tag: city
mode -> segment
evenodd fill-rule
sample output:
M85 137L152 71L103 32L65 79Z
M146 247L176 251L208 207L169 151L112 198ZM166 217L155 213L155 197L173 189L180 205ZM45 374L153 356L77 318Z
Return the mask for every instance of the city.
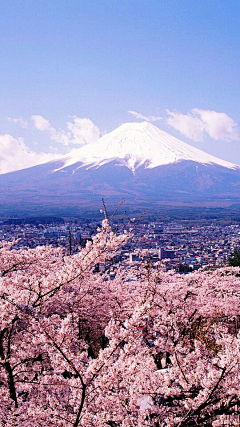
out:
M118 257L115 257L116 269L119 262L126 266L140 260L137 254L144 249L145 258L151 259L153 266L157 261L163 271L174 270L180 273L188 273L206 267L221 267L227 265L230 256L239 245L240 239L240 229L239 224L221 225L217 222L206 224L193 225L186 221L171 222L161 221L147 221L143 219L136 224L129 242L119 250ZM0 222L0 241L15 241L15 248L32 248L45 245L62 248L64 254L73 254L78 252L80 248L85 246L86 242L92 238L102 223L98 220L83 220L65 221L59 217L47 220L43 218L38 220L33 218L29 222L22 220L8 220ZM117 223L112 223L113 231ZM124 222L121 227L125 228ZM114 269L114 264L110 269Z

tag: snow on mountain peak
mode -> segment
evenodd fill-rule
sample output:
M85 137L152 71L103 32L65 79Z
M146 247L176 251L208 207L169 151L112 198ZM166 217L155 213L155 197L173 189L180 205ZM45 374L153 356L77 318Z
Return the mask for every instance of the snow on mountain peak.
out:
M147 168L153 168L159 166L177 162L184 160L189 160L204 164L215 164L234 169L238 166L229 162L219 159L185 143L180 140L161 130L149 122L134 122L132 123L124 123L116 129L100 138L96 143L86 145L78 149L74 150L63 158L64 162L63 168L79 162L85 166L99 166L114 160L116 160L126 166L133 171L142 165Z

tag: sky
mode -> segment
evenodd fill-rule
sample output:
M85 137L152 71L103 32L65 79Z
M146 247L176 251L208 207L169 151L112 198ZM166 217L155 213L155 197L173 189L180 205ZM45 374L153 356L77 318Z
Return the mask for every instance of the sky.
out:
M147 120L172 135L215 156L240 165L240 0L36 0L1 0L0 7L0 174L60 157L73 149L92 142L126 122Z

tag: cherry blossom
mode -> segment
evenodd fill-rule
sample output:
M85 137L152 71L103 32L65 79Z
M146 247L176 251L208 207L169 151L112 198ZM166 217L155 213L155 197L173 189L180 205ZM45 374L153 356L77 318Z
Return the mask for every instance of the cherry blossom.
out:
M160 266L153 268L143 253L143 261L137 265L119 266L113 281L108 272L97 272L96 265L101 262L106 263L115 257L120 247L126 243L131 236L129 232L114 232L110 226L109 221L105 218L95 237L75 255L65 256L60 249L48 247L23 250L14 249L14 243L1 243L0 254L0 384L1 389L0 422L2 426L53 426L110 427L174 426L179 427L222 425L224 415L230 415L234 425L240 397L240 350L239 316L240 294L239 283L240 269L231 267L211 271L205 270L185 275L162 272Z

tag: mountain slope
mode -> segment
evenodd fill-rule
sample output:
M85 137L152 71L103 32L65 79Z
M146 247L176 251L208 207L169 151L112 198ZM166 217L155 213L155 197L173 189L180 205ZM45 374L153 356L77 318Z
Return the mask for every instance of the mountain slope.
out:
M214 206L230 205L240 201L240 167L212 156L186 144L148 123L138 123L124 124L109 134L104 136L95 144L85 146L58 160L16 172L0 175L0 214L18 211L25 214L31 212L40 214L47 213L61 213L68 208L69 212L92 206L100 206L102 197L106 198L108 205L116 205L125 198L129 205L144 205L149 207L160 204Z

